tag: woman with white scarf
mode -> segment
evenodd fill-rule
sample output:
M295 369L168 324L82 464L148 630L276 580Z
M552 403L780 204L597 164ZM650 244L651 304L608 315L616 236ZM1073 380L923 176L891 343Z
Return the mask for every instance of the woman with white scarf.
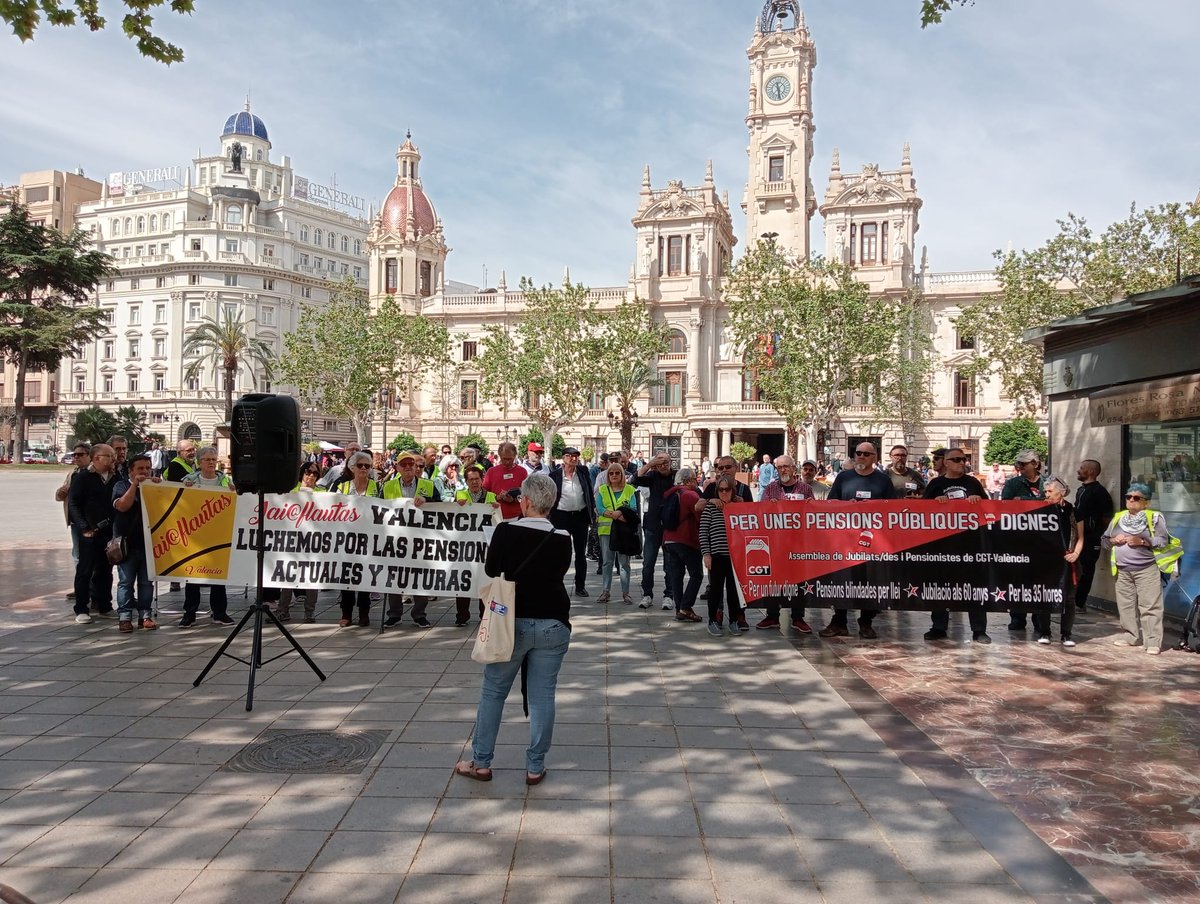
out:
M1113 642L1119 646L1137 646L1144 643L1146 653L1157 656L1161 651L1163 632L1163 597L1161 575L1153 550L1169 545L1169 535L1163 514L1148 509L1152 493L1146 483L1130 483L1124 498L1127 508L1116 514L1101 540L1101 549L1110 551L1112 571L1115 577L1117 602L1123 635Z

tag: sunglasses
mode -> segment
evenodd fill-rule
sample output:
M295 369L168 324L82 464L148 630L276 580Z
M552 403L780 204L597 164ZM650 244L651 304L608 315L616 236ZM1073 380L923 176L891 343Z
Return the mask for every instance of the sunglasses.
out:
M862 451L856 450L854 453L856 457L873 457L876 453L869 451Z
M355 464L354 468L357 470L369 470L371 466L366 463Z
M1124 500L1131 501L1145 501L1145 497L1135 494L1128 494L1124 496Z
M945 459L945 460L950 462L961 463L967 460L965 457L953 457Z
M73 457L81 457L89 455L90 453L82 451L77 451L73 453Z
M737 465L718 465L716 469L723 470L735 470Z

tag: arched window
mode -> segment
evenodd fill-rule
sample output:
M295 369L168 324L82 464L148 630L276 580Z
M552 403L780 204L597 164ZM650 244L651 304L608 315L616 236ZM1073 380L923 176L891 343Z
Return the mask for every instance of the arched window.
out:
M306 225L301 225L300 227L299 236L300 240L306 242L309 240L309 227Z
M125 235L133 235L133 221L131 217L126 217L124 220L123 230Z
M358 239L354 239L354 255L362 255L362 241Z
M149 231L152 233L156 233L158 230L158 219L157 215L152 214L149 219Z
M145 230L146 221L144 216L138 216L136 220L136 232L139 234L143 233Z
M261 148L256 150L256 160L261 161L263 158L263 152Z
M110 232L112 237L116 237L121 235L121 221L117 218L112 218L110 226Z
M162 230L166 231L170 230L171 226L171 217L170 213L164 213L162 216Z
M349 253L349 237L344 234L341 238L341 249L342 253Z
M397 260L394 258L388 258L385 263L385 291L389 293L393 293L397 291Z
M230 225L240 225L242 222L242 209L241 205L234 204L227 206L226 212L225 222Z
M324 236L322 228L315 228L313 235L313 243L318 246L322 244Z
M423 297L429 297L432 293L433 273L431 261L423 261L420 263L419 276L419 294Z
M328 235L327 241L327 245L330 250L334 250L336 247L336 235L331 231Z
M667 351L671 354L686 354L687 350L687 341L683 332L679 330L672 330L668 337L669 345Z

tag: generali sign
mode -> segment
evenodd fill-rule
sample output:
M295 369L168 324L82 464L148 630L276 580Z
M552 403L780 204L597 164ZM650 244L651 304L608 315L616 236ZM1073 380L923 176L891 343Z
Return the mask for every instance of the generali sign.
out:
M1090 418L1092 426L1115 426L1128 424L1155 423L1200 417L1200 373L1189 376L1124 385L1093 394L1089 399Z
M179 182L181 178L181 166L172 166L147 168L131 171L109 173L108 182L109 195L113 197L119 197L123 195L126 187L141 184L159 184L169 182Z

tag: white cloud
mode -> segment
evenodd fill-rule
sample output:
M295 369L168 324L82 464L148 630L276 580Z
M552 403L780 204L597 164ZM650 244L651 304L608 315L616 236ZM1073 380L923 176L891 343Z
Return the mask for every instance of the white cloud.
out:
M83 167L91 173L184 161L213 149L226 116L241 108L246 91L271 132L276 157L287 153L301 173L379 201L393 183L394 150L410 127L424 157L424 186L442 216L451 247L450 275L473 283L506 269L510 285L522 274L555 281L569 264L574 277L595 285L623 284L634 255L632 218L643 165L650 162L656 187L673 177L696 185L711 157L719 189L728 189L738 231L745 176L747 48L761 0L485 0L472 4L205 1L191 17L159 16L164 33L187 50L187 62L168 68L141 58L120 33L44 28L30 45L0 36L0 81L11 88L0 95L0 183L31 169ZM1200 7L1188 0L1003 0L954 11L943 25L923 31L917 25L918 0L811 0L803 5L819 53L813 97L817 130L812 182L823 196L832 147L839 147L846 170L873 161L892 168L909 140L923 206L918 242L928 245L936 269L987 268L997 247L1037 245L1053 232L1055 219L1072 210L1101 225L1124 215L1129 204L1192 199L1200 179L1191 166L1198 156L1189 42L1200 22Z

